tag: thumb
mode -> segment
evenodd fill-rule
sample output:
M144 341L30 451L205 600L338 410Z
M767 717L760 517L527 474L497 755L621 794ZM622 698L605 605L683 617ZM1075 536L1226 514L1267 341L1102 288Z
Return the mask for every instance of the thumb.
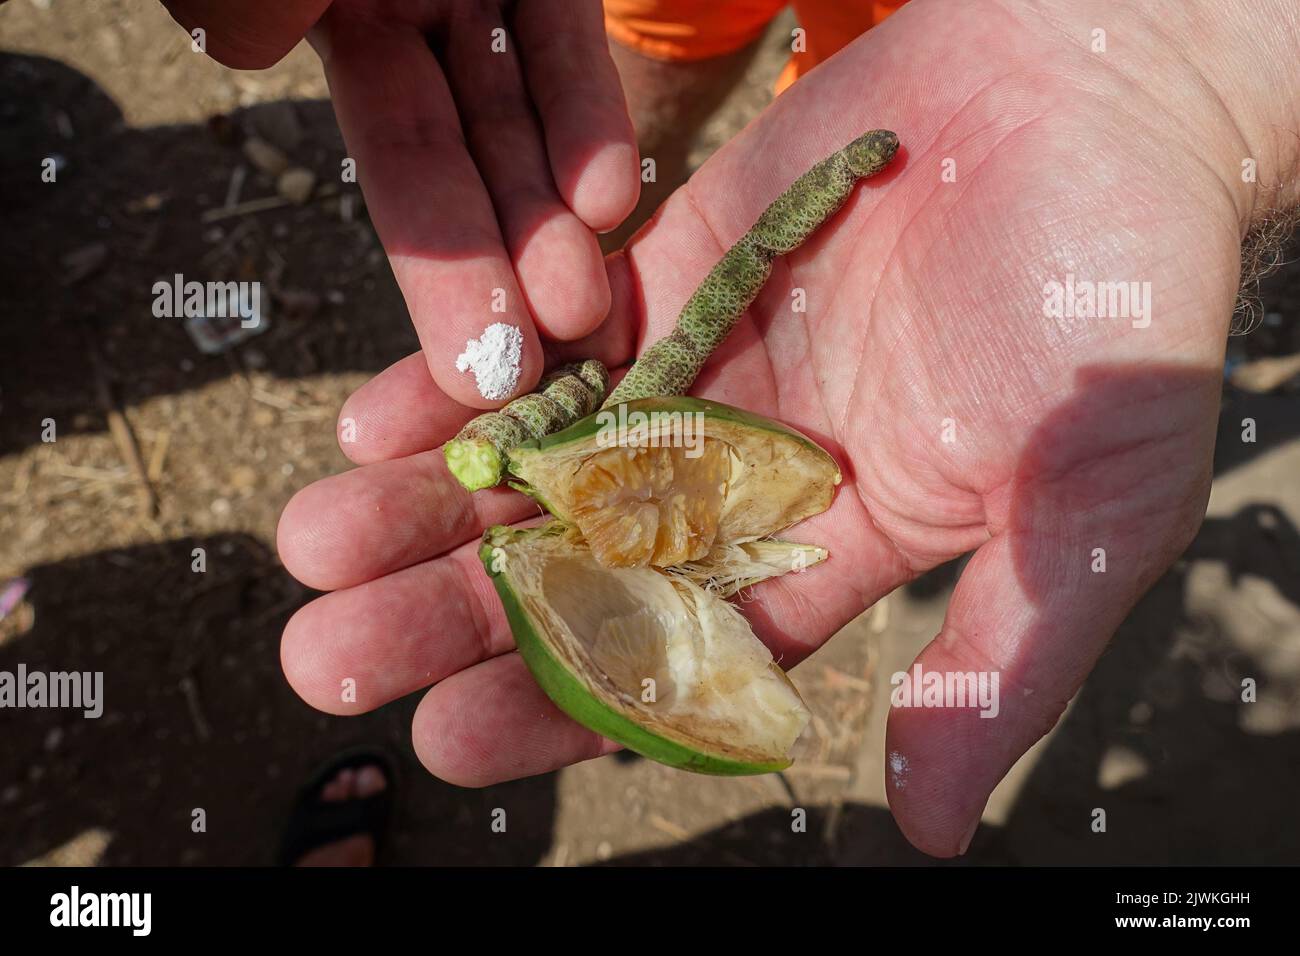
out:
M905 836L919 849L934 856L949 857L965 853L991 791L1020 756L1053 727L1127 610L1126 602L1086 593L1037 603L1015 575L1017 543L1008 535L986 543L970 561L953 594L943 628L905 674L895 675L886 739L886 788L891 809ZM1098 574L1097 586L1109 579Z
M1188 371L1145 367L1137 372L1096 375L1034 431L1009 483L984 498L991 538L973 556L954 591L940 634L920 653L905 681L896 676L886 737L886 786L892 811L907 838L922 851L942 857L964 854L991 792L1011 766L1054 725L1132 606L1190 541L1203 516L1209 488L1218 386L1214 369Z

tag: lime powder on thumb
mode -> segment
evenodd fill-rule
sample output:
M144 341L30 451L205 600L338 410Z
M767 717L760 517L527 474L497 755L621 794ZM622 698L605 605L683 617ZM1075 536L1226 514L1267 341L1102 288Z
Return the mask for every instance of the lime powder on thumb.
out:
M503 323L496 323L487 327L478 340L467 340L465 350L456 360L456 369L461 372L472 370L476 379L476 385L483 398L490 400L504 399L512 394L519 380L523 340L523 335L517 327Z

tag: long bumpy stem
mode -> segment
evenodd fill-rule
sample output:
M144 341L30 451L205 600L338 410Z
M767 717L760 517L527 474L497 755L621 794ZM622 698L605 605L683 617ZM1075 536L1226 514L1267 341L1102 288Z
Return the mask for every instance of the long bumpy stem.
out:
M685 394L712 353L723 341L766 283L776 257L794 250L843 205L858 180L875 175L887 165L898 149L898 137L889 130L871 130L814 166L768 206L751 229L720 259L685 305L672 332L646 350L601 407L656 396ZM452 472L469 491L496 485L505 477L508 450L529 439L543 437L595 411L608 385L607 372L599 362L591 360L547 376L539 391L519 398L499 411L474 418L444 450Z
M506 452L531 438L540 438L592 413L605 395L609 382L607 369L598 360L588 360L559 368L544 378L537 391L520 397L499 410L478 416L465 425L457 436L443 448L450 469L464 487L472 491L497 485L503 480L508 459Z
M686 304L673 331L646 350L607 399L603 407L651 396L685 394L706 362L759 293L770 274L774 259L797 248L844 204L858 180L874 175L886 166L898 149L897 135L887 130L872 130L814 166L768 206L751 229L721 258Z

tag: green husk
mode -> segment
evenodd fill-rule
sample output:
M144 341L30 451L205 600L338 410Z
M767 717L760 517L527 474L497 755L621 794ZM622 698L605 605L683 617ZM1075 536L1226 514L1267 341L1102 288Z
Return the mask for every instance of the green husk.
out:
M747 758L739 747L729 754L725 745L710 753L671 738L634 719L594 694L549 643L525 608L506 571L508 560L503 557L504 550L513 543L543 536L570 534L570 530L557 521L537 529L522 530L496 526L486 532L479 554L502 602L520 654L541 688L558 707L581 725L646 757L666 765L699 773L730 776L758 774L779 771L790 765L791 759L761 760Z

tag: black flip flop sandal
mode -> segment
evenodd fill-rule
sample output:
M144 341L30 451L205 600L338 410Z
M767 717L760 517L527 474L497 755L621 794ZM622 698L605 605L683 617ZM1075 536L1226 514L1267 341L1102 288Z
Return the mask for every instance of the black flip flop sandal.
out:
M374 842L376 859L380 853L393 808L396 777L393 761L383 752L373 747L358 747L338 753L317 770L298 794L286 825L277 862L282 866L292 866L312 850L360 834L369 834ZM383 791L367 798L325 802L320 795L325 785L345 769L360 769L366 766L376 766L383 775L387 784Z

